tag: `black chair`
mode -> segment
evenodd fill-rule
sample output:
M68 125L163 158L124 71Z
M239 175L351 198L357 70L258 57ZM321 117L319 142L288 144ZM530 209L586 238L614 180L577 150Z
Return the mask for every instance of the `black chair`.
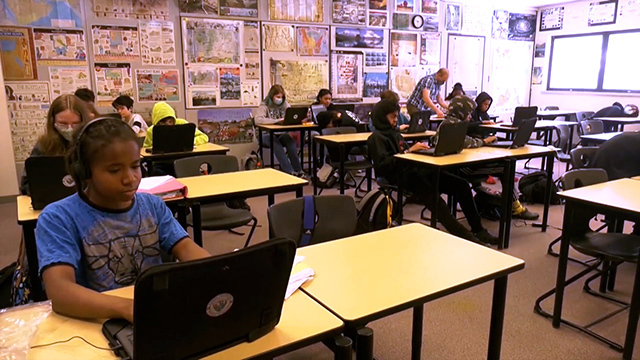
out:
M544 107L545 112L546 111L551 110L558 110L560 109L559 106L548 106Z
M585 120L581 122L580 123L580 127L581 135L595 134L599 134L604 133L604 126L602 121L600 120Z
M594 147L588 146L590 147L579 147L572 150L571 149L570 156L571 159L570 162L574 170L578 169L590 168L594 156L598 149L598 147Z
M234 209L229 207L223 202L214 203L202 204L201 209L202 229L210 231L227 230L237 234L242 235L241 233L234 232L232 229L253 223L245 244L246 248L249 244L251 239L257 225L257 220L248 209ZM174 166L177 177L182 177L206 175L234 172L239 170L238 160L235 156L225 155L205 155L179 159L174 162ZM193 226L193 221L190 213L187 219L188 226Z
M363 156L364 160L349 160L345 158L357 148L346 148L344 152L344 178L349 177L353 182L353 186L355 189L355 196L360 197L359 192L364 181L371 179L371 175L373 166L368 156L365 151L357 151L358 155ZM333 146L327 145L326 148L329 155L330 163L334 168L339 168L340 164L340 151L338 146ZM356 133L356 129L353 127L335 127L333 128L326 128L322 130L322 135L326 135L347 134ZM352 172L363 170L366 172L365 177L358 182ZM367 192L371 190L370 181L368 183ZM322 189L320 191L321 194Z
M570 170L569 169L571 159L570 154L571 149L569 149L569 140L571 133L569 125L555 125L555 132L558 138L553 144L555 148L556 156L557 160L561 162L566 164L566 171Z
M356 204L352 197L345 195L327 195L325 196L314 196L314 202L316 214L316 220L312 236L309 245L351 236L355 234L357 219ZM302 237L304 201L303 197L278 203L269 207L267 214L269 222L270 237L286 237L292 239L299 244Z

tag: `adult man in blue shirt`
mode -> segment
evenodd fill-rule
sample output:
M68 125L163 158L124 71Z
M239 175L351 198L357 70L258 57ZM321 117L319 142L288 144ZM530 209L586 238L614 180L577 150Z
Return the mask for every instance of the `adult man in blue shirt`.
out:
M444 113L435 104L439 104L443 109L448 107L440 93L441 86L448 80L449 72L447 68L441 68L436 73L427 75L418 82L407 103L407 109L410 115L419 111L430 111L432 115L434 114L438 117L444 117Z

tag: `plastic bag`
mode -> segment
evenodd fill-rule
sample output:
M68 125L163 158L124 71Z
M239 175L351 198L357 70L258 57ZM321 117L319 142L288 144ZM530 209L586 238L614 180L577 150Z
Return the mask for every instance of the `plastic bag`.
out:
M27 355L30 345L30 343L38 329L38 325L52 313L51 301L46 301L0 310L0 359L5 360L18 360L27 359Z

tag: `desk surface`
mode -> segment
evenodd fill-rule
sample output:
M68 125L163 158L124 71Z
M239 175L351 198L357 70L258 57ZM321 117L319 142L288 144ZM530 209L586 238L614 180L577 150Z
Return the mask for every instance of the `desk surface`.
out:
M505 158L509 155L511 150L498 148L486 147L479 147L481 148L464 149L461 153L443 156L436 156L413 153L399 154L394 156L400 159L437 166L441 166L460 165L468 163L480 162L490 160L497 160Z
M281 348L289 346L301 341L341 328L342 322L319 304L300 291L298 291L285 301L281 318L276 328L261 338L251 343L246 342L207 357L204 359L242 359L259 355ZM32 341L31 345L43 344L66 339L76 335L82 336L90 342L101 347L109 346L101 331L102 321L96 320L89 321L74 319L52 313L49 317L41 323L35 337ZM95 349L80 340L73 340L68 343L47 347L30 349L28 359L116 359L112 352ZM111 294L128 298L133 298L133 286L108 292Z
M305 129L314 129L318 128L318 125L311 123L305 123L307 124L293 125L288 125L266 124L256 124L256 126L260 128L265 130L278 131L293 131Z
M536 121L535 129L543 129L552 128L558 125L576 126L579 123L571 121L541 120ZM507 131L517 131L518 127L509 126L508 127L509 123L501 123L497 124L482 124L478 126L488 129L500 130Z
M257 191L290 187L301 187L308 184L308 181L271 168L261 169L203 176L198 176L181 178L177 179L182 183L187 186L188 190L187 199L195 199L207 197L212 197L236 193L247 193L253 191Z
M423 225L412 224L302 248L297 253L306 257L304 262L314 269L316 277L302 286L304 291L333 311L341 318L350 321L379 318L398 311L439 298L524 268L524 261Z
M627 124L631 124L640 123L640 117L598 117L593 119L594 120L599 120L605 122L622 123Z
M325 143L333 143L338 144L355 143L366 142L369 137L373 133L369 132L362 133L339 134L331 135L320 135L314 137L314 141ZM406 139L432 137L437 133L434 131L425 131L427 132L413 133L400 133Z
M17 215L19 224L23 224L24 222L33 221L37 220L42 210L35 210L32 208L30 196L21 195L17 197Z
M580 111L562 110L540 110L537 112L537 116L540 117L561 116L566 116L570 115L575 114Z
M229 151L229 148L221 145L210 143L206 143L194 147L193 151L187 152L166 153L158 154L153 154L145 151L150 148L140 148L140 155L145 158L162 157L178 156L188 154L201 153L214 152L221 153L225 153Z
M602 142L609 140L614 137L618 135L622 134L622 132L608 132L610 133L591 134L581 135L580 138L584 140L590 140Z
M625 211L640 213L640 202L637 200L640 199L640 182L627 178L620 179L560 192L558 194L561 198L569 199L596 204Z

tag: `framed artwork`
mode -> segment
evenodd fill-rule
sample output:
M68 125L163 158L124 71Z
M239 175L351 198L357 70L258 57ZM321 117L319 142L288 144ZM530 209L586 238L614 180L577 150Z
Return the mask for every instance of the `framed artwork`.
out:
M588 26L595 26L602 25L615 24L616 20L618 4L618 0L608 0L606 1L592 2L589 7L588 22Z
M452 32L460 32L462 27L462 8L461 4L451 3L447 3L445 10L445 30Z
M562 29L563 25L564 13L564 7L555 7L542 10L541 12L540 31L555 30Z

